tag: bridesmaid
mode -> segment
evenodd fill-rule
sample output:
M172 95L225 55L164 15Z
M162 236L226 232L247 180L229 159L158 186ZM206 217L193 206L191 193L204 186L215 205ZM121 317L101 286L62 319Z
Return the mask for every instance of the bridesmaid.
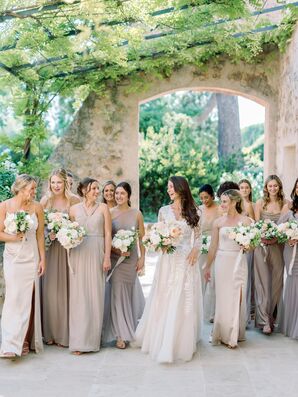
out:
M297 249L290 275L289 273L289 269L293 254L294 246L297 242L297 240L293 240L286 244L285 244L283 256L284 258L287 274L285 285L283 304L283 311L281 329L285 336L288 336L295 339L298 339L298 251ZM298 179L297 177L291 195L292 203L291 210L281 217L278 223L283 223L292 220L296 220L298 223Z
M138 322L142 315L144 308L145 300L136 274L144 268L145 253L144 248L141 242L144 235L144 224L142 215L139 210L131 208L130 198L132 193L130 185L126 182L121 182L116 186L115 197L117 206L111 210L112 220L112 232L113 236L121 229L128 230L134 228L139 231L140 249L140 257L138 257L137 243L128 255L123 255L128 257L117 267L115 267L110 280L111 286L111 293L109 315L110 319L106 325L104 338L106 342L116 341L116 347L120 349L126 349L128 342L135 340L135 332ZM112 261L114 267L121 253L113 248L111 257Z
M214 221L212 233L212 238L205 271L205 277L206 281L210 281L211 270L211 266L214 260L215 273L216 301L214 324L212 335L212 343L215 345L222 343L231 348L236 347L238 341L245 340L246 316L246 302L244 298L246 293L247 277L247 269L246 256L242 254L240 246L233 240L229 239L229 233L233 227L237 226L240 221L247 226L251 223L250 219L242 214L242 199L239 191L230 189L221 194L221 207L224 215Z
M202 205L199 207L201 211L201 229L202 235L211 236L213 222L220 216L218 204L214 201L215 197L213 189L211 185L207 184L201 186L199 190L199 195ZM210 283L205 283L203 275L203 266L205 265L207 258L207 254L201 254L199 257L199 265L201 273L202 288L204 303L204 316L206 320L212 323L214 319L215 309L215 293L214 272L212 272Z
M83 202L75 205L70 208L70 216L72 220L76 221L85 228L87 233L82 243L78 246L72 249L70 255L70 262L73 272L70 272L70 302L69 345L70 351L79 356L82 352L94 352L99 351L101 338L104 308L105 272L109 270L111 266L110 260L111 242L111 220L110 213L106 204L97 202L100 193L99 184L97 180L88 177L80 181L77 190L79 195L83 198Z
M238 184L241 196L242 196L243 202L243 208L245 215L249 217L254 221L255 217L252 199L252 187L250 181L246 179L241 179Z
M247 292L246 296L247 312L247 325L249 325L251 319L251 315L253 315L255 306L254 299L254 285L253 262L253 258L254 256L253 251L247 252L248 275ZM252 199L252 187L250 181L246 179L241 179L238 184L241 196L243 200L243 211L244 215L248 216L254 221L255 217Z
M0 240L5 242L5 248L3 257L4 263L4 273L6 288L6 292L2 315L2 320L1 324L2 334L1 357L10 358L29 354L29 348L34 349L37 353L43 350L41 330L39 285L38 277L45 273L44 221L43 209L40 204L34 201L37 186L34 178L30 175L22 174L17 177L12 187L14 197L5 201L0 204ZM9 234L4 225L7 214L11 214L23 210L30 214L33 222L33 227L25 233Z
M67 257L67 251L61 245L58 240L54 240L46 252L46 259L48 266L46 274L42 278L42 320L44 341L48 345L68 346L69 340L69 279ZM69 213L70 206L80 202L79 198L70 192L67 172L63 169L59 169L53 171L49 178L48 189L48 194L41 199L41 204L43 208L52 212L60 212Z
M261 328L264 334L271 334L274 327L274 322L277 317L277 309L281 296L283 284L283 272L284 268L283 253L283 247L275 241L269 241L267 240L262 242L267 245L265 248L260 246L255 249L254 256L255 297L256 307L256 325ZM263 219L269 219L272 221L277 222L281 215L288 211L288 206L287 202L284 198L282 183L279 177L275 175L269 175L265 182L263 192L263 198L259 199L255 206L255 217L256 221Z
M106 182L105 182L103 186L102 193L102 199L103 203L107 204L107 205L110 210L117 205L116 201L115 200L115 195L116 185L114 181L110 180Z

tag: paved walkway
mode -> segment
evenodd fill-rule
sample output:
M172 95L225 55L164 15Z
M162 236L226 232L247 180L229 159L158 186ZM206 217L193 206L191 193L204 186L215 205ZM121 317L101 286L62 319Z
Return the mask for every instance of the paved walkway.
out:
M70 354L67 349L46 346L44 354L39 355L31 354L27 357L13 362L6 360L0 360L0 397L150 397L235 397L298 397L298 341L294 341L277 334L267 337L254 330L247 331L247 341L241 343L238 349L230 350L223 346L212 347L207 341L211 326L205 325L203 341L199 345L199 350L191 362L172 365L158 365L137 349L129 348L123 351L113 348L106 348L95 354L86 354L78 357ZM149 258L146 276L142 278L145 294L149 292L155 262L154 258Z

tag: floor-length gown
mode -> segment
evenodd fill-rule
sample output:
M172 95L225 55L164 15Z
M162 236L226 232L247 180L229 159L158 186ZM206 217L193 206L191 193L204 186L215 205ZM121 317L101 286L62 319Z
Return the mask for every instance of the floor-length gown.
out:
M216 303L214 325L212 335L212 344L218 344L223 343L232 347L236 347L238 341L245 340L246 316L246 298L247 276L247 261L246 256L242 252L239 245L228 237L232 227L221 227L219 230L219 243L214 263L215 269Z
M211 277L210 281L206 284L204 277L204 270L203 268L207 261L207 254L201 254L199 258L199 266L201 273L202 291L203 295L204 317L205 321L213 321L215 312L215 287L214 270L214 266L212 266L211 271ZM201 234L207 236L211 236L212 228L213 223L216 218L211 221L205 219L203 211L201 218Z
M187 262L187 257L191 250L191 242L194 231L184 220L177 221L171 205L160 208L159 219L168 222L176 222L183 229L183 237L173 254L164 254L160 255L156 268L152 287L145 308L144 312L136 331L136 344L141 347L143 353L148 353L156 361L162 363L171 363L177 360L190 361L197 349L197 343L200 339L202 327L203 309L199 262L192 266ZM199 238L199 233L197 233L196 238Z
M282 318L281 325L281 329L285 336L288 336L295 339L298 339L298 247L296 247L296 253L294 259L293 256L294 252L294 247L292 247L288 244L285 244L284 249L283 255L285 263L287 274L284 291L283 308ZM287 222L289 220L294 220L298 221L298 214L294 215L292 211L290 211L280 219L279 223ZM293 258L294 260L290 270L291 259Z
M56 240L54 240L46 252L46 256L47 270L43 276L41 281L42 311L42 324L44 340L46 343L52 341L63 346L68 346L69 342L69 272L67 260L67 250Z
M89 215L87 214L83 203L76 204L76 212L75 219L79 224L85 228L87 233L82 243L70 251L70 264L72 269L69 273L70 287L70 291L69 310L70 314L69 321L69 349L72 351L86 352L99 351L101 337L104 306L104 289L105 279L103 270L104 250L104 217L103 213L97 211L98 204Z
M137 275L136 268L138 257L138 251L136 243L130 252L130 256L125 258L121 264L116 267L115 266L119 258L117 254L112 252L111 257L112 268L113 272L107 285L107 289L109 296L106 295L106 310L107 314L105 319L104 342L111 342L121 338L123 341L130 342L135 340L135 332L138 322L142 315L145 305L145 301L142 289ZM121 229L127 230L138 229L138 219L137 221L138 210L134 209L130 209L119 213L116 217L112 219L112 237Z
M43 350L41 330L40 301L38 269L39 260L39 253L36 235L36 231L38 226L38 218L34 212L31 216L33 220L33 227L25 235L22 241L18 242L6 242L3 256L4 274L6 289L5 299L2 314L2 319L1 323L2 335L1 353L10 352L14 353L19 356L22 354L23 345L28 329L32 305L32 297L34 291L34 317L33 336L29 347L38 353Z
M275 320L280 315L277 311L280 303L283 285L283 273L284 269L283 250L283 245L277 243L263 247L257 247L254 252L254 267L255 289L256 321L256 325L260 327L269 326L273 328ZM269 219L277 223L281 213L273 214L266 211L261 211L261 219Z

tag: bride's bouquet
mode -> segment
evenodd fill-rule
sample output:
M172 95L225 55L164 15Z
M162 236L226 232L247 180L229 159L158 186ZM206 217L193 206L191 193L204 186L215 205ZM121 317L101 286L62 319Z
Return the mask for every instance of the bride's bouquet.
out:
M113 238L112 243L112 247L119 249L122 253L126 253L130 251L133 247L136 241L138 236L138 232L133 229L132 230L128 230L120 229L115 235Z
M298 223L296 220L292 219L284 223L279 224L277 227L279 233L278 242L280 243L284 243L290 240L298 240Z
M202 254L208 254L209 249L211 241L211 236L207 235L202 235L201 253Z
M277 242L280 237L280 233L275 222L274 222L269 219L264 219L266 220L260 220L256 222L254 222L253 227L258 229L260 231L261 235L261 243L264 244L272 244L276 242Z
M152 225L150 229L148 230L142 240L143 245L149 250L157 251L161 251L169 254L173 253L176 249L176 247L182 238L183 232L180 226L176 222L170 223L163 222L159 222Z
M14 213L7 213L6 219L4 220L5 232L9 234L12 234L25 233L31 229L33 228L34 222L31 216L28 212L21 210L23 211L18 211Z
M83 238L86 234L86 230L76 222L73 222L69 220L64 222L62 226L56 235L57 239L63 247L67 250L68 250L77 246L83 241Z
M69 221L69 217L67 213L50 211L45 209L44 213L45 217L45 242L46 247L47 249L56 238L57 234L64 225Z
M253 249L260 245L261 241L261 233L259 229L260 228L255 227L255 224L249 225L244 225L241 223L239 223L238 226L234 227L229 234L229 238L233 240L237 243L245 250Z

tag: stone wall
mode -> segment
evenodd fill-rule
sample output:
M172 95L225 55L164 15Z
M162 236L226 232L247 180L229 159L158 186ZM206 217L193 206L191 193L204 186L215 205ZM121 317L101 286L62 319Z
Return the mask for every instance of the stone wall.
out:
M286 52L281 58L280 73L280 83L278 103L279 112L278 117L277 152L277 170L283 181L286 194L289 195L291 191L295 181L298 176L298 163L297 159L298 153L298 24L296 30L293 36L290 44Z
M156 80L144 75L144 88L142 92L134 93L129 93L130 81L125 81L106 93L105 97L100 99L91 94L82 107L75 120L59 146L53 160L72 170L79 178L86 176L93 176L102 181L107 179L126 180L132 184L134 194L132 200L134 205L138 205L138 181L139 177L138 158L139 104L173 91L190 89L194 90L211 91L244 96L266 106L265 156L265 173L276 172L276 149L278 89L279 77L279 53L265 54L260 64L252 65L241 63L236 65L224 60L216 64L212 63L202 70L192 66L186 66L175 72L168 78Z

